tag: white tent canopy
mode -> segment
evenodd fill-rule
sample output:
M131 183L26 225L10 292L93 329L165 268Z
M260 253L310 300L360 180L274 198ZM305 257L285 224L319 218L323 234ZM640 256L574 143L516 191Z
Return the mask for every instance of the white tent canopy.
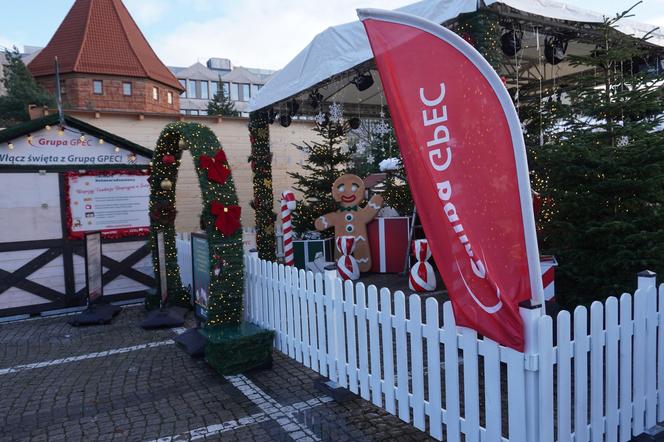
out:
M249 103L249 111L259 110L297 95L320 83L352 69L372 59L373 55L363 25L358 21L328 28L319 34L289 63L273 77ZM602 23L607 15L590 11L549 0L485 0L485 6L506 6L526 15L534 15L546 19L580 23ZM463 13L473 12L478 9L478 0L423 0L397 10L412 14L440 24L453 20ZM628 35L640 38L652 31L656 27L628 20L621 20L618 30ZM650 43L664 48L664 32L658 29L651 33Z

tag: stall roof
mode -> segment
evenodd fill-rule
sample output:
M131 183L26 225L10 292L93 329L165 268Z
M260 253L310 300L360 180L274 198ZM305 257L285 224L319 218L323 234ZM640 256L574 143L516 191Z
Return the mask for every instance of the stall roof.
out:
M91 135L98 138L102 138L106 141L117 146L122 147L138 155L148 158L153 158L153 151L128 140L118 136L70 116L66 115L64 117L66 125L79 130L83 133ZM12 126L0 131L0 143L8 142L22 136L39 131L48 125L55 126L60 123L58 114L53 114L40 118L31 120Z
M361 65L372 59L373 55L361 21L356 21L328 28L319 34L290 62L281 70L276 73L249 105L249 111L259 110L297 95L323 82ZM549 0L486 0L484 4L492 9L503 7L510 8L520 15L527 16L535 15L548 20L581 23L602 23L607 15ZM397 9L441 24L455 19L461 14L478 10L478 0L424 0L419 2ZM664 48L664 32L658 29L653 32L654 26L644 24L629 20L621 20L618 30L626 34L640 38L651 32L650 43ZM363 98L353 97L355 101Z

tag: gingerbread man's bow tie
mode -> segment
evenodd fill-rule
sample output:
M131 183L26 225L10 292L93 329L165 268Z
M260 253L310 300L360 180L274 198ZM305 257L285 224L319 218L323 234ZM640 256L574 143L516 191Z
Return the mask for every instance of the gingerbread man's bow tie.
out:
M356 204L355 206L347 207L341 206L339 207L339 211L356 211L358 210L358 206Z

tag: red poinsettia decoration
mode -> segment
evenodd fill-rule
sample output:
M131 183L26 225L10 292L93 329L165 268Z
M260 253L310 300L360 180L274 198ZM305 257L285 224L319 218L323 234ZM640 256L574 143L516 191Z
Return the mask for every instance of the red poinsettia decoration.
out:
M171 165L175 163L176 161L176 159L174 155L167 154L162 157L162 162L166 164Z
M227 160L226 156L223 150L219 150L213 158L205 155L201 155L200 160L200 167L207 170L209 180L216 182L222 185L225 183L231 172Z
M240 220L241 212L241 208L235 205L229 206L225 206L217 201L211 203L211 211L212 215L216 216L215 228L225 236L229 236L235 233L241 226Z

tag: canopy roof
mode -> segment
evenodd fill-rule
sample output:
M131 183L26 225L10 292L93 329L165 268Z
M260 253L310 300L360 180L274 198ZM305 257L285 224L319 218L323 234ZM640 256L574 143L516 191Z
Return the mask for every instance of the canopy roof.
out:
M582 54L594 49L589 37L595 33L592 24L602 23L607 15L586 10L550 0L485 0L483 7L478 5L478 0L423 0L397 10L415 15L452 28L459 14L485 9L498 13L502 19L520 24L524 32L523 49L513 64L510 59L501 67L500 72L512 86L527 86L528 82L553 81L581 70L564 61L555 66L545 65L541 62L543 35L566 35L573 33L574 37L567 49L567 54ZM383 96L378 74L373 72L374 86L360 93L355 87L347 87L350 79L358 73L373 69L373 56L362 22L356 21L328 28L319 34L290 62L271 79L251 101L248 110L253 111L274 105L313 89L318 89L327 101L355 104L364 109L377 108L382 105ZM652 26L624 19L620 21L618 31L640 38L650 33L649 45L664 47L664 32Z

